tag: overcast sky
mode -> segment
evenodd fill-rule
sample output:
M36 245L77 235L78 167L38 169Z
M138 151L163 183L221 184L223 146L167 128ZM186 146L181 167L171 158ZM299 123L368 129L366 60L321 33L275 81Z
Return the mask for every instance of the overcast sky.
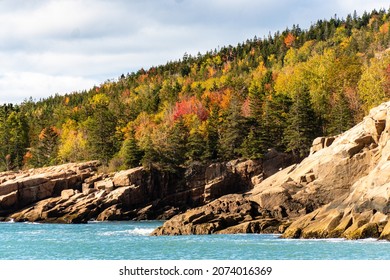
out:
M36 100L57 93L61 94L88 89L109 79L116 79L122 74L153 66L164 64L168 61L181 59L185 52L195 55L219 47L241 43L256 36L260 38L296 24L305 29L320 19L328 19L337 14L341 19L356 10L360 16L365 11L389 7L389 1L373 0L228 0L59 0L0 0L0 103L19 103L31 97Z

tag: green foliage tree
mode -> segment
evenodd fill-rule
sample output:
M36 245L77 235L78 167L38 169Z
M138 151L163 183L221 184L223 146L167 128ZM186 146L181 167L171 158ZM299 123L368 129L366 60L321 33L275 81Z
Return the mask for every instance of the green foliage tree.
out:
M37 144L33 147L30 148L30 152L32 153L32 157L29 163L35 166L48 166L53 165L57 163L58 144L59 136L58 129L55 127L48 127L41 130L39 135Z
M241 104L237 98L234 98L232 101L221 125L219 133L219 154L226 160L234 158L240 155L240 148L244 139L244 137L248 134L247 121L241 114Z
M287 126L284 132L284 141L286 146L286 150L292 153L298 160L308 155L312 142L318 134L318 126L317 119L311 104L309 90L303 86L300 92L294 96L293 103L289 112Z
M185 156L187 161L191 162L194 161L201 161L205 156L207 144L206 141L202 135L198 130L195 130L189 133Z
M257 135L255 127L251 127L248 134L244 139L239 150L240 154L245 158L250 159L262 159L266 151L264 147L265 147L264 143L263 143L261 135Z
M161 156L163 169L175 172L176 168L181 166L185 162L186 158L187 147L188 139L188 131L186 127L182 118L179 118L169 130L167 140L167 144L163 150L162 158Z
M335 135L340 134L348 129L353 126L353 116L352 111L349 106L348 100L343 92L339 92L335 97L331 111L330 115L329 132L331 135Z
M142 158L144 154L143 152L138 145L137 141L135 138L134 131L130 131L127 138L123 141L122 147L119 153L120 155L123 159L124 166L127 168L131 168L139 166L141 162Z
M0 107L0 116L1 120L0 125L0 169L5 170L10 170L14 169L21 168L23 164L23 157L29 144L28 133L28 126L27 121L25 117L21 111L20 113L19 107L10 104Z
M91 102L93 108L93 112L91 116L87 119L86 123L87 137L87 146L89 147L91 156L93 158L101 160L103 164L107 165L109 161L112 157L118 150L118 140L116 136L116 123L117 121L115 115L109 110L108 105L107 97L103 96L95 96Z
M204 160L214 160L218 158L219 144L219 134L218 130L220 125L219 116L219 110L217 106L213 106L210 113L209 118L206 120L205 125L205 150L204 154L202 158Z

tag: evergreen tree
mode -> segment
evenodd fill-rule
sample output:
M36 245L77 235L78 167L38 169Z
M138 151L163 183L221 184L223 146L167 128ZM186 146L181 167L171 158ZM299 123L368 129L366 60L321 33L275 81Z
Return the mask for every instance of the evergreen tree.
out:
M310 94L307 88L303 86L298 94L296 94L293 99L293 103L289 112L287 126L284 132L284 144L285 142L287 152L292 152L297 159L302 159L307 155L314 139L317 135L318 127L318 122L311 104L310 98Z
M264 106L264 110L262 122L262 131L261 136L263 140L263 144L266 149L273 147L281 151L285 150L285 146L283 142L283 134L287 124L288 113L290 109L291 104L291 100L286 94L281 94L271 93L265 97Z
M144 149L144 153L141 161L142 165L147 169L150 170L159 159L159 155L156 149L150 136L148 136L145 141Z
M241 146L239 150L241 154L244 158L251 159L259 159L263 158L264 155L266 151L265 151L264 147L265 147L261 136L256 133L256 128L252 127L249 132L248 134L243 141Z
M207 160L213 160L217 159L218 155L219 145L219 136L218 132L219 124L219 110L217 106L212 106L210 114L206 122L206 129L205 150L202 159Z
M23 157L26 153L29 142L28 135L28 127L27 120L21 112L14 111L7 117L7 127L9 128L8 132L9 138L9 143L11 152L10 155L11 162L11 166L8 166L8 169L20 168L23 164Z
M198 161L203 159L205 155L207 144L205 140L198 130L196 130L189 134L187 145L185 156L188 161Z
M263 111L263 106L264 92L261 88L260 86L255 83L253 83L249 88L248 96L249 102L250 116L258 122L262 120L261 119Z
M139 166L141 162L141 160L143 156L143 152L139 147L135 138L134 131L130 131L127 138L124 140L120 153L123 158L124 164L126 168L131 168Z
M248 129L247 128L247 120L242 116L241 111L241 105L238 99L235 97L231 102L229 109L223 122L221 126L219 143L220 155L223 159L228 160L232 159L240 155L240 148L245 137L246 137Z
M38 140L36 146L30 148L30 152L32 153L32 157L30 163L34 166L48 166L53 165L57 163L58 143L58 132L57 128L53 127L48 127L43 129L39 135Z
M336 135L341 133L349 129L353 124L353 117L352 112L349 106L348 100L343 92L339 92L336 96L332 108L330 116L329 133L331 135Z
M86 124L88 137L88 146L90 149L92 157L93 158L101 160L104 165L108 165L108 162L117 151L117 147L118 143L115 133L116 133L116 118L114 114L110 111L108 107L108 103L104 100L95 100L93 105L94 109L92 116L88 120Z
M179 118L174 124L168 133L168 136L166 150L163 150L164 154L162 158L164 160L163 164L166 168L166 169L174 171L178 167L184 163L186 158L186 151L188 139L188 131L186 127L182 118Z

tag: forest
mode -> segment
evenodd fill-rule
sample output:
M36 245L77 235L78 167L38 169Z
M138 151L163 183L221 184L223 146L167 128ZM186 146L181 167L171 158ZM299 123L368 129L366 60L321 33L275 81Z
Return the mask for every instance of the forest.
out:
M38 101L29 99L20 104L5 104L0 107L0 171L14 170L95 159L99 159L109 170L114 171L139 166L173 172L194 162L207 162L222 161L237 158L261 159L270 148L289 153L298 161L307 155L314 137L339 134L355 125L372 107L390 99L390 10L375 10L361 15L354 13L343 19L335 17L328 20L319 20L305 31L296 25L283 31L260 38L255 37L234 46L227 46L194 56L186 53L179 60L131 73L124 74L85 91L52 96Z

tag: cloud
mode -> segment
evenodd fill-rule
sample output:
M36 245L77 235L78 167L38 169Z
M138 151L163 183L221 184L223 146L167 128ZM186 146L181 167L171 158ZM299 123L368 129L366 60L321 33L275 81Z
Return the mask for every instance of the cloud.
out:
M87 88L91 88L98 83L97 81L92 79L88 79L76 76L53 76L39 73L27 72L11 72L4 75L0 76L0 103L19 103L32 97L37 100L47 97L49 91L51 96L57 93L62 94L69 93L82 90Z
M298 23L303 28L307 28L318 19L329 18L336 14L343 18L355 9L360 13L364 10L370 11L384 7L386 1L345 0L341 1L297 0L282 0L278 1L264 0L164 0L127 1L123 0L110 1L104 0L1 0L0 5L0 71L3 75L0 80L0 102L21 102L24 98L48 96L57 92L65 93L87 88L126 73L167 63L167 61L180 59L185 52L195 55L216 48L229 45L235 45L255 36L262 37Z

